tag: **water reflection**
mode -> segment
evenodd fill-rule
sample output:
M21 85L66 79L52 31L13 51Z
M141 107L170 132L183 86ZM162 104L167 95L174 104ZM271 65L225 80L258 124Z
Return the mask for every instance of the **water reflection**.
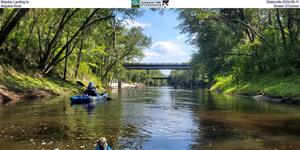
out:
M206 105L194 106L193 109L195 120L194 121L198 123L198 128L195 140L195 144L192 145L192 149L271 149L293 149L300 146L296 139L300 137L300 129L298 128L300 124L300 118L294 114L299 112L299 106L282 105L259 101L255 101L251 99L218 95L216 94L207 93L208 98L202 97L202 100L205 100ZM198 93L202 93L206 91L201 91ZM281 139L281 143L277 141ZM199 94L203 96L206 94Z
M240 97L236 97L224 96L212 93L206 90L189 90L179 89L175 90L167 87L152 87L148 88L115 90L110 91L110 95L114 100L107 102L101 102L93 104L79 105L70 105L69 97L60 97L49 100L39 100L28 102L24 102L9 106L0 106L0 149L52 149L56 148L63 149L79 149L83 146L87 149L92 149L97 138L104 136L108 139L108 143L115 149L276 149L295 149L300 148L298 140L300 137L300 106L283 105L254 100Z

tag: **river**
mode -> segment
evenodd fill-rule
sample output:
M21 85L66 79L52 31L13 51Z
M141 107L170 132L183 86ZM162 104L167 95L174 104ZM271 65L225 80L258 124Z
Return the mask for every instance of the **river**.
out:
M240 149L300 149L300 107L298 106L279 104L269 102L259 101L247 98L227 96L215 94L205 90L195 90L173 89L169 87L146 87L148 88L114 90L110 92L110 96L114 99L112 101L86 105L70 105L70 101L68 97L58 97L51 99L45 99L28 101L6 106L0 106L0 150L29 149L93 149L96 139L103 136L107 138L110 145L114 149L143 149L150 150L154 149L158 150L163 149L177 150L194 149Z

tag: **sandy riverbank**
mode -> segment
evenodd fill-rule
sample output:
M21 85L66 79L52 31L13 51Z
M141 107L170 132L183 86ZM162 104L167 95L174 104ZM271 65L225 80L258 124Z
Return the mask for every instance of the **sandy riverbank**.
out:
M122 81L121 88L140 88L144 87L144 85L140 83L131 83L133 84L127 83L123 83ZM109 86L109 87L114 89L118 88L118 83L111 83Z

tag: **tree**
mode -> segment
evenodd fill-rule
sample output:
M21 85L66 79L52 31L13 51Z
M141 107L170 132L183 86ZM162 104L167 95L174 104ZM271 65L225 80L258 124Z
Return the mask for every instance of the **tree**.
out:
M6 9L0 11L1 21L5 23L1 27L1 31L6 44L1 51L5 51L1 57L1 61L16 67L32 72L36 71L40 74L50 76L57 76L66 80L71 78L69 75L76 78L94 78L96 76L106 84L114 77L124 78L127 72L122 65L125 62L130 62L138 60L143 57L143 49L149 47L151 43L151 39L143 34L141 28L127 28L124 24L124 19L134 19L142 14L142 10L130 9L29 9ZM19 65L20 60L23 64Z
M200 78L207 77L212 82L215 76L231 74L238 80L250 78L256 75L272 73L275 70L281 74L288 75L296 72L299 67L299 50L296 49L299 47L299 19L296 19L300 14L299 10L295 9L286 10L270 9L191 9L187 10L178 10L180 17L178 18L182 21L179 27L183 33L190 34L193 38L188 41L199 49L192 57L192 64L195 71Z
M13 10L10 14L3 26L1 27L0 36L0 47L1 47L3 43L7 38L7 37L15 27L21 19L28 11L30 9L13 9Z

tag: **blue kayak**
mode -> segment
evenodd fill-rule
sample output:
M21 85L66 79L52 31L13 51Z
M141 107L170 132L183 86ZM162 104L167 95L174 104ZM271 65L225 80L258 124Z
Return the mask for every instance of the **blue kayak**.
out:
M106 150L112 150L112 149L109 145L108 147L107 145ZM97 150L101 150L99 146L98 146L94 149ZM103 149L103 148L102 147L102 149Z
M84 104L91 103L99 101L103 101L107 99L106 98L109 96L106 94L101 94L103 95L93 96L88 96L82 95L84 96L79 95L73 96L70 97L71 103L72 104Z

